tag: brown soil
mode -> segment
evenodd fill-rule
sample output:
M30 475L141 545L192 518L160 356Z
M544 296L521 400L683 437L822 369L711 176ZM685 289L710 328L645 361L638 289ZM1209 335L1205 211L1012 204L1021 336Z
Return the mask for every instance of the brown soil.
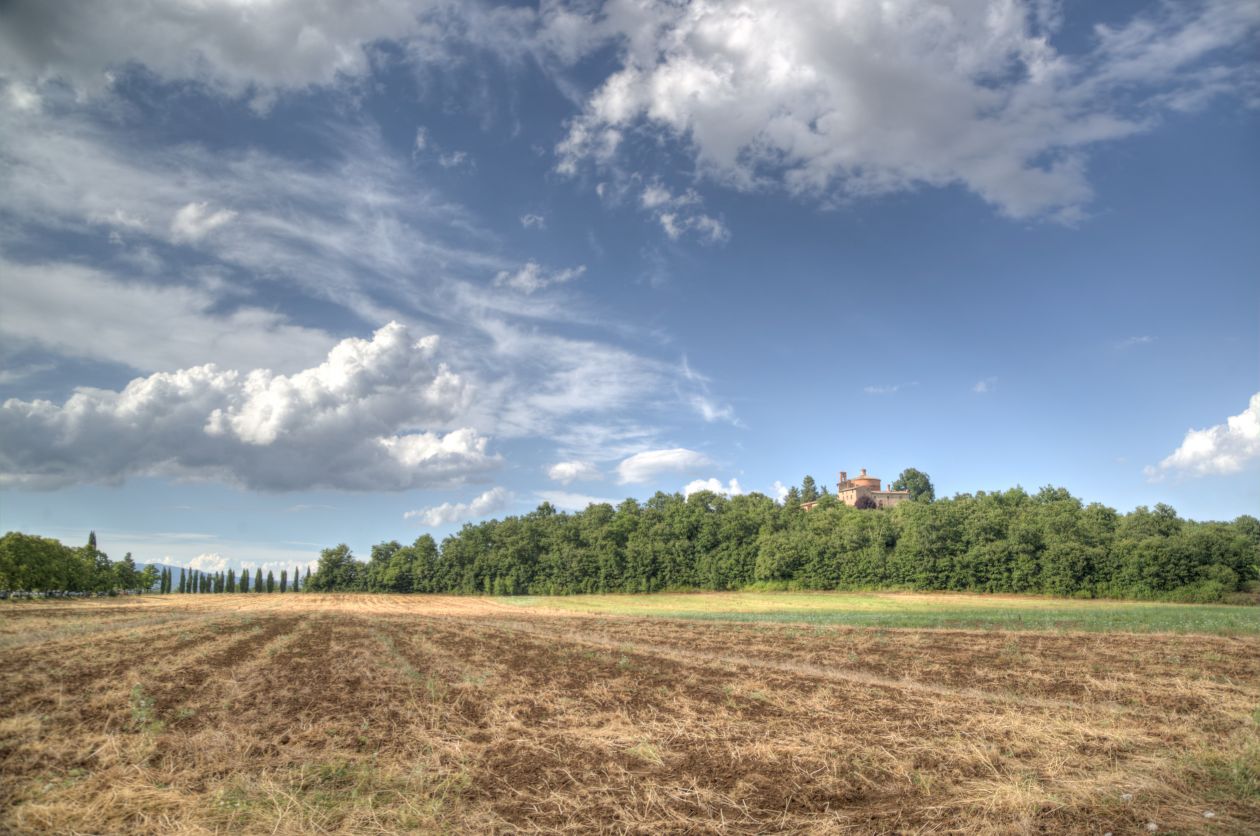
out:
M1260 640L1253 638L817 628L543 614L488 600L438 597L226 595L0 607L0 832L433 832L834 833L1146 833L1260 833Z

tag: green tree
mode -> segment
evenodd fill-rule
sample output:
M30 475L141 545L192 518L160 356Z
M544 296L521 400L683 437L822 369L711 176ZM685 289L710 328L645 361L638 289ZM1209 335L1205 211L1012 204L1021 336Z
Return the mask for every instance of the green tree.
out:
M264 584L261 567L257 567L254 576L254 590L256 593L260 593L264 591Z
M246 593L250 591L250 574L247 569L243 569L239 579L239 592Z
M336 547L322 550L314 575L309 575L303 587L309 591L318 591L322 592L348 590L355 588L362 565L353 556L348 546L341 544Z
M279 585L279 592L284 594L287 590L288 582L288 575L287 568L281 570Z
M138 590L141 594L152 591L154 586L158 584L161 580L161 572L157 567L150 565L146 565L143 569L139 571L137 578L137 586Z
M914 468L906 468L891 485L892 490L910 492L912 500L930 502L935 499L934 488L928 474Z
M266 593L273 593L275 588L275 579L272 571L269 570L266 577Z
M806 475L803 480L800 491L800 502L811 502L817 500L820 495L814 478L810 475Z

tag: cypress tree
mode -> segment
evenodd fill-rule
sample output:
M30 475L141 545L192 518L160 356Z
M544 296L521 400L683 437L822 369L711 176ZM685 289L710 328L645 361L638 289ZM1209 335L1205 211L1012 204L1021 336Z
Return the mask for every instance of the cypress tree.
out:
M227 592L232 593L236 593L236 582L234 570L229 568L227 575Z
M284 594L287 590L287 580L288 574L287 569L282 569L280 577L279 587L279 591Z
M254 578L254 592L263 592L263 578L260 566L256 570Z
M239 591L243 593L250 591L249 584L249 580L250 578L248 570L243 569L240 577L239 586Z
M295 592L299 591L300 569L296 567L292 575L292 585L291 590Z
M275 582L273 573L270 569L267 574L266 581L266 591L270 593L274 592Z
M311 571L308 565L303 579L302 586L303 590L308 590L311 576Z

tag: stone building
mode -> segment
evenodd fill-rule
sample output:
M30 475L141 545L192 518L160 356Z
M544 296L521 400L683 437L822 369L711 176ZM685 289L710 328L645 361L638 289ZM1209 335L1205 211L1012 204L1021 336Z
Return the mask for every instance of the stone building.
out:
M910 499L910 491L881 490L881 479L867 475L866 469L862 468L860 474L850 479L846 471L840 471L837 486L837 497L839 501L851 507L855 507L862 496L869 496L877 508L888 508ZM802 503L802 508L809 510L816 505L816 501Z

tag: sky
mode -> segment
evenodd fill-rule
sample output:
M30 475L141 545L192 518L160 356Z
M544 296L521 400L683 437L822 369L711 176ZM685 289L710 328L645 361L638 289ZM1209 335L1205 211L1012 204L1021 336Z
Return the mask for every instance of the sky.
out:
M1161 3L988 0L596 2L131 0L17 0L0 7L0 527L82 543L91 529L110 556L212 569L307 564L325 547L444 536L477 519L701 489L778 496L808 473L824 484L863 467L888 481L909 466L929 473L940 495L1052 484L1123 511L1164 501L1195 520L1260 514L1260 6L1250 0Z

